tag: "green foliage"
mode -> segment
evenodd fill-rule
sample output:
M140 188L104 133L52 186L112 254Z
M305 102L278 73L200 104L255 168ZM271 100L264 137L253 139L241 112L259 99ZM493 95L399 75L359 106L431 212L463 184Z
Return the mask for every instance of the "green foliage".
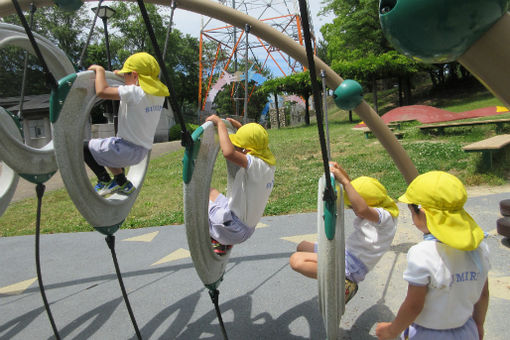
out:
M379 0L327 0L323 2L326 4L325 11L331 11L335 14L335 18L332 23L323 25L321 32L324 38L328 43L328 55L331 60L353 60L362 58L371 54L376 55L382 54L392 49L383 34L379 23L378 6Z
M169 133L169 139L170 141L179 140L181 139L181 126L180 124L176 124L170 128ZM187 131L191 134L197 127L198 129L198 125L189 123L185 124Z
M33 17L33 31L48 39L65 52L72 62L76 64L79 58L83 43L83 28L90 25L90 21L83 8L75 12L67 12L62 10L55 6L38 8ZM18 96L21 91L21 86L24 63L24 50L17 48L7 47L9 48L2 47L0 50L0 93L4 96ZM41 64L35 56L29 54L27 72L25 95L44 94L49 92L45 77L43 73ZM1 19L2 22L8 23L20 26L22 25L16 15L12 15ZM30 21L28 13L26 21Z
M404 76L418 72L419 70L418 64L412 60L395 51L390 51L379 55L369 55L363 58L350 61L341 59L333 60L332 65L333 70L347 79L352 79L360 81L366 81L376 79L381 79L395 77Z

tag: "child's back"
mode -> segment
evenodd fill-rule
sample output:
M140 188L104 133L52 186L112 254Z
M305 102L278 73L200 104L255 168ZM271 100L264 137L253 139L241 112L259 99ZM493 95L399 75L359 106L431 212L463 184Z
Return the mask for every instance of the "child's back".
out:
M478 248L472 251L462 251L432 239L425 240L410 248L407 258L408 266L403 279L416 285L427 285L428 289L423 309L414 322L424 327L436 329L448 329L460 327L470 318L473 312L473 306L478 301L487 278L489 266L488 249L487 245L483 240Z

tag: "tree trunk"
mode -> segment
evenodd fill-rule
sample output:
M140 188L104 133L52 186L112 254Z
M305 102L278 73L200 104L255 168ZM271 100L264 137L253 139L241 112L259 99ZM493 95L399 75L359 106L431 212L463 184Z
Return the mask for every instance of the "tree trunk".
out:
M372 87L373 99L374 109L377 114L379 114L378 112L378 108L377 91L377 81L378 80L374 79L372 81Z
M410 105L412 101L411 96L412 98L411 91L411 81L410 76L406 76L405 81L404 92L406 105Z
M352 114L352 110L349 110L349 122L352 123L353 121Z
M305 99L305 123L306 125L310 125L310 120L309 103L309 96L306 96Z
M275 103L276 113L277 124L277 128L280 129L280 121L279 114L278 99L277 92L274 92Z
M399 76L398 79L398 105L399 107L403 106L403 98L402 81L402 77Z

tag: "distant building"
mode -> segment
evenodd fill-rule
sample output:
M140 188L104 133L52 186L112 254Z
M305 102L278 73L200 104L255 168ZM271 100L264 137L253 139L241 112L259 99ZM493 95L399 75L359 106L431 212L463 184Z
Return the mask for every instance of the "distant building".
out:
M43 94L41 95L30 95L24 96L22 111L22 126L25 138L25 144L35 148L41 148L48 144L52 138L51 124L49 118L49 104L50 94ZM175 122L171 110L164 110L162 114L159 122L154 140L156 142L163 142L168 141L169 129ZM85 131L85 139L96 138L103 138L115 135L112 122L105 124L88 124L84 127ZM5 97L0 99L0 106L14 114L19 116L20 107L19 102L21 97Z

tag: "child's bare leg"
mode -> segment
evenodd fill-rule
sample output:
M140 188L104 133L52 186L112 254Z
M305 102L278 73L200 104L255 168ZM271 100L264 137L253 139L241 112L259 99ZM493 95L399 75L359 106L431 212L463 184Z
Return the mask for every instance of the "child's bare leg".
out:
M317 279L317 264L318 260L317 253L309 252L297 252L292 254L289 260L290 265L292 269L298 272L307 277Z
M210 188L210 192L209 199L211 202L215 202L220 193L217 189L213 188Z
M315 244L311 242L307 241L303 241L299 243L297 247L297 252L315 252Z
M114 176L119 175L123 172L123 169L121 168L116 168L108 167L108 168L110 171Z

